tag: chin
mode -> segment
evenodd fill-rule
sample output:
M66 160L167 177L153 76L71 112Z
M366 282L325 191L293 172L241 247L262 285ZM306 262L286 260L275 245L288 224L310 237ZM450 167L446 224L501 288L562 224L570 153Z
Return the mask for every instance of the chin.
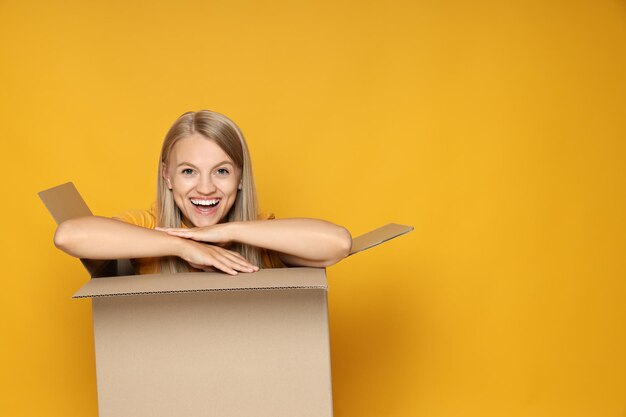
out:
M214 225L218 223L220 223L215 219L209 219L203 218L201 219L191 219L190 223L192 223L194 227L206 227Z

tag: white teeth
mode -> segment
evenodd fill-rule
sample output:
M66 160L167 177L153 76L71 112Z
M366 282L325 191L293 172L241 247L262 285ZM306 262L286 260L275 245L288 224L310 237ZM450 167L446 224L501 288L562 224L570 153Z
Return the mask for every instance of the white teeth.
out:
M194 205L209 206L216 206L219 201L219 199L204 200L205 199L190 199L190 200Z

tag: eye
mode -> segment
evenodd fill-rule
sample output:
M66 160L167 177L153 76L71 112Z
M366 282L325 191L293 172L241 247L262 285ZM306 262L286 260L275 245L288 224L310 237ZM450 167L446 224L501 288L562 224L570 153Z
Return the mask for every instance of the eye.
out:
M184 175L192 175L194 173L193 169L189 168L185 168L180 172Z
M219 175L227 175L231 172L226 168L220 168L216 170L216 173Z

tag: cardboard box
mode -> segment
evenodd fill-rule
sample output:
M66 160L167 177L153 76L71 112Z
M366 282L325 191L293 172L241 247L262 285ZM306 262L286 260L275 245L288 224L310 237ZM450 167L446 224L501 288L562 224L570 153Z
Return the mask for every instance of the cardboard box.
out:
M326 273L322 268L297 268L267 269L234 277L221 273L191 273L148 275L128 275L130 262L82 260L93 278L75 294L73 298L92 298L99 414L103 417L215 416L224 417L265 416L278 417L320 417L333 415ZM40 197L58 223L68 219L92 214L71 182L40 193ZM407 226L390 224L353 240L351 255L413 230Z

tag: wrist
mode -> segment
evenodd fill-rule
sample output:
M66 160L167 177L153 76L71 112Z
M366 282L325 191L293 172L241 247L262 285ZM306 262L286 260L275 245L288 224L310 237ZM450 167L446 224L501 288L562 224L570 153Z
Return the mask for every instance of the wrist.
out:
M223 223L223 238L222 243L241 242L240 235L241 222L229 222L227 223Z
M171 251L171 255L179 257L184 259L185 255L189 249L190 241L187 239L174 236L168 236L170 239L170 244L172 249Z

